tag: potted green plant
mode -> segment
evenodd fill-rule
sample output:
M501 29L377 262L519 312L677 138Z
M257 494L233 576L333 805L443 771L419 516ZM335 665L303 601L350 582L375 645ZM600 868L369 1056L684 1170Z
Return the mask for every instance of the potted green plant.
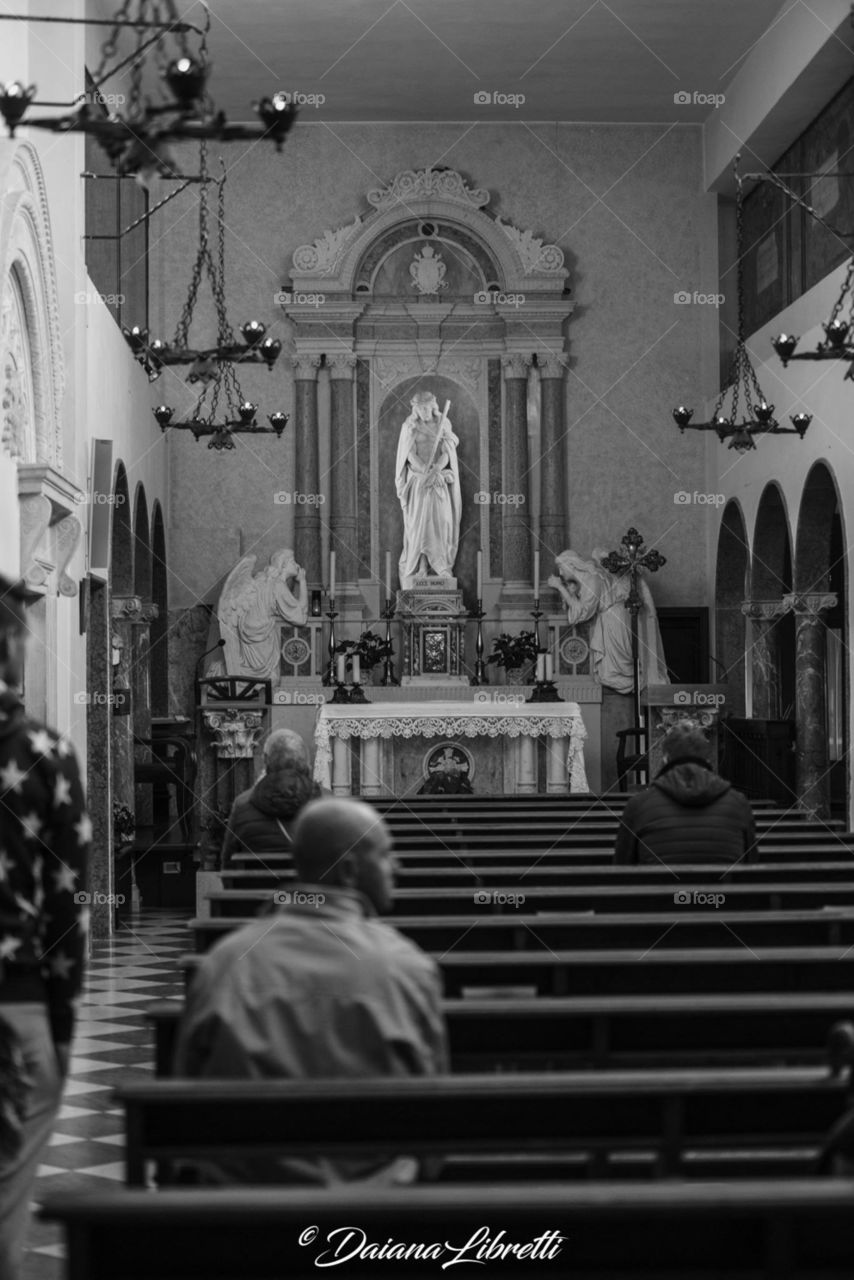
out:
M492 650L487 662L504 668L507 684L526 683L530 677L538 651L535 631L522 631L516 635L503 633L493 639Z

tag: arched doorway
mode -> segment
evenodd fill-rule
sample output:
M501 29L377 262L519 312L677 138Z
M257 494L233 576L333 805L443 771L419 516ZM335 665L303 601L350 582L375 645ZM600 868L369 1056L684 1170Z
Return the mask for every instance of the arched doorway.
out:
M824 461L813 465L805 481L798 518L794 570L794 591L790 598L796 629L796 762L799 803L807 813L820 817L829 817L832 807L844 816L848 809L848 777L847 756L848 736L847 609L846 538L835 475Z
M794 621L786 600L792 589L792 556L788 517L782 493L775 481L766 486L760 500L755 522L750 580L751 588L746 610L751 624L748 648L750 679L750 713L753 719L788 722L794 718Z
M745 713L745 617L742 609L747 587L748 563L748 544L745 524L740 505L735 501L730 501L724 511L719 532L716 567L715 611L715 656L719 679L727 684L727 715L742 717Z

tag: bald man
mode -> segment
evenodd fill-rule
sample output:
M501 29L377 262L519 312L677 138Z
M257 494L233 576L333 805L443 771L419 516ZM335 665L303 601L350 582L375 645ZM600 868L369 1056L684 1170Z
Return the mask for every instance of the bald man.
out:
M303 808L293 830L293 854L300 882L274 894L275 910L229 935L209 953L193 980L178 1040L175 1075L217 1079L312 1079L436 1074L447 1070L447 1044L438 967L420 948L376 916L391 909L395 882L391 834L380 816L368 805L345 799L319 799ZM358 1178L388 1184L412 1179L413 1164L407 1161L376 1167L342 1162L281 1160L270 1157L204 1167L206 1181L337 1183Z

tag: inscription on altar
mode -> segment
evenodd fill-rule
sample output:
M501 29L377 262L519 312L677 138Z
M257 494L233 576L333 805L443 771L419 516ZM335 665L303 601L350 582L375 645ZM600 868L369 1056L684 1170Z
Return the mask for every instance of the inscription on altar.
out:
M414 579L413 588L420 590L456 590L457 584L457 579L453 576L428 576Z

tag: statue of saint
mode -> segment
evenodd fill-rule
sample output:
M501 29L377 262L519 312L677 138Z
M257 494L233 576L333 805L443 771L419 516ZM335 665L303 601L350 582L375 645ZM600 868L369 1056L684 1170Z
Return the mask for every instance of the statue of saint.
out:
M225 640L224 655L225 674L251 676L270 680L278 671L280 659L279 624L284 621L299 625L305 624L308 616L305 570L297 565L289 548L274 553L267 568L252 576L257 557L253 555L243 557L229 574L222 591L217 610L221 636Z
M398 446L395 473L396 491L402 507L404 526L403 550L399 562L400 585L404 589L411 588L416 578L427 576L429 569L437 576L452 576L458 548L461 508L460 483L457 456L458 437L453 433L449 420L439 410L435 394L420 390L411 398L412 411L402 425Z
M564 551L556 560L557 574L549 577L548 584L559 592L566 606L568 622L572 625L593 620L590 636L592 672L602 685L625 695L633 691L631 616L625 604L630 590L629 574L613 575L600 564L608 553L604 548L594 548L591 559L587 560L571 550ZM638 589L642 602L638 617L638 649L640 661L640 686L670 683L652 595L643 577L638 575Z

